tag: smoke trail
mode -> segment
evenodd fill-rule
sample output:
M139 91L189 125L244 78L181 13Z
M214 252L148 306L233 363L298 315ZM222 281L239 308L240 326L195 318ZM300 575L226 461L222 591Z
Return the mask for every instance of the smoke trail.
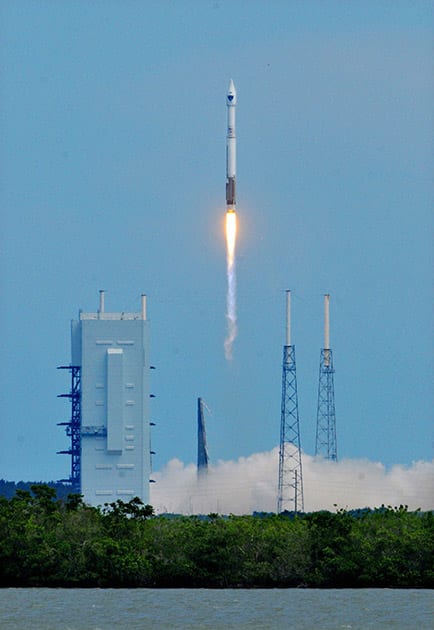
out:
M227 360L232 360L232 346L237 334L236 299L236 278L235 257L236 235L237 230L236 213L233 211L228 211L226 215L226 233L227 255L227 307L226 316L228 329L227 336L224 343L225 356Z
M158 513L167 512L186 514L194 514L215 512L223 514L249 514L255 511L277 511L278 447L271 451L253 454L234 461L220 461L210 467L206 478L197 480L197 469L194 464L184 465L180 460L171 460L162 471L154 473L153 477L158 482L151 488L151 503ZM434 508L434 461L418 461L409 466L395 465L389 469L379 462L372 462L366 459L342 460L337 463L303 454L304 505L306 511L328 510L335 511L336 507L350 509L356 508L406 504L411 509L430 510Z

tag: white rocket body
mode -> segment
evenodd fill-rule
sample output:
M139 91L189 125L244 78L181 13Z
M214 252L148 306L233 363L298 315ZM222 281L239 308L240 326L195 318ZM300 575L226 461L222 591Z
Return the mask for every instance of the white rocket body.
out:
M235 85L231 78L226 96L227 112L227 125L226 148L226 202L228 211L235 211L236 199L236 136L235 111L237 99Z

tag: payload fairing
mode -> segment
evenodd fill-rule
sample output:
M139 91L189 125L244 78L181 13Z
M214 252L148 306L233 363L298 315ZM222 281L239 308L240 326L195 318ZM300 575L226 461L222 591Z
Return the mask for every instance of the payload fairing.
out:
M231 78L226 96L227 112L227 125L226 148L226 203L228 212L235 212L236 198L236 138L235 115L235 111L237 99L235 85Z

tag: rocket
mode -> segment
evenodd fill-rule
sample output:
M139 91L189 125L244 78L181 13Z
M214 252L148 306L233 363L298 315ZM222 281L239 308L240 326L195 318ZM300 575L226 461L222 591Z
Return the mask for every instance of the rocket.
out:
M231 78L226 96L227 114L227 125L226 148L226 203L228 212L235 212L236 200L236 140L235 117L235 111L237 99L235 85Z

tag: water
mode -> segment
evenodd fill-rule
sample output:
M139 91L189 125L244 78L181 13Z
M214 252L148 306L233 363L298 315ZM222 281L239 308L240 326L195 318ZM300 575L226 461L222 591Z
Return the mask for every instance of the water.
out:
M355 629L384 628L430 630L434 627L434 590L403 590L375 589L355 590L277 589L234 590L182 589L36 589L0 589L0 629L5 630L42 630L153 629L248 629Z

